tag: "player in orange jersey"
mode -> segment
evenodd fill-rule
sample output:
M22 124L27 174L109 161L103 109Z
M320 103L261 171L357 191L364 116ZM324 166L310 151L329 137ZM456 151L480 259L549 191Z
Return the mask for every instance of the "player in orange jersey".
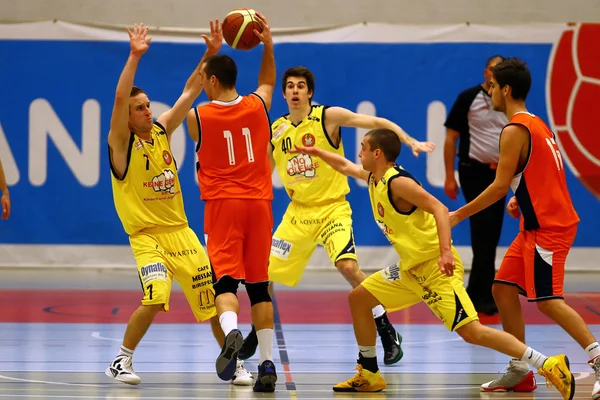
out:
M215 300L221 326L226 335L225 343L216 362L217 373L222 380L229 380L233 376L238 352L244 341L237 324L239 305L236 293L240 282L245 283L252 308L252 318L257 330L260 351L259 370L254 387L255 392L274 392L277 377L272 355L273 339L273 308L268 291L268 268L273 222L271 202L273 198L271 173L270 150L271 129L268 113L276 80L273 44L268 24L261 14L257 12L257 19L263 24L263 33L254 32L265 45L257 89L248 96L240 96L236 89L237 68L235 62L227 55L217 55L206 59L201 66L200 77L210 103L190 110L187 119L188 132L197 143L198 164L197 168L201 199L206 201L205 214L205 233L207 250L214 274Z
M493 288L494 299L499 309L504 330L525 342L525 328L518 294L526 295L529 301L535 302L540 310L567 331L586 351L590 359L589 363L597 374L592 395L594 399L600 398L600 346L579 314L564 302L563 291L565 261L575 238L579 218L574 208L567 188L563 161L553 133L541 119L527 111L525 103L531 84L531 76L528 67L520 59L510 58L494 66L490 90L494 109L505 113L509 120L500 137L500 156L495 180L480 196L451 214L451 222L453 226L462 220L484 209L506 195L511 186L515 194L507 206L508 214L515 218L521 217L519 233L509 248L497 274ZM533 391L536 386L532 375L524 361L511 360L508 371L504 376L482 385L481 391ZM565 399L574 397L574 381L571 390L563 392Z

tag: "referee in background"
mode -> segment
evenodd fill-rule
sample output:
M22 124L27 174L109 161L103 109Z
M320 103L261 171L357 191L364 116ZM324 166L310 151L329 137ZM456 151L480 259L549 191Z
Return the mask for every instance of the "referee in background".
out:
M444 156L446 177L444 187L444 191L452 200L456 200L459 191L455 176L455 157L458 153L458 174L464 197L467 202L471 202L494 181L499 157L499 139L502 129L508 122L505 114L492 109L491 98L488 94L493 67L504 59L497 55L488 59L484 71L484 82L461 92L452 107L445 123L447 131L444 148ZM503 221L506 198L502 198L493 205L470 217L470 228L473 257L471 271L467 287L467 291L477 311L489 315L495 315L498 311L491 292L496 271L495 266L496 250L500 238ZM457 154L457 140L459 144Z

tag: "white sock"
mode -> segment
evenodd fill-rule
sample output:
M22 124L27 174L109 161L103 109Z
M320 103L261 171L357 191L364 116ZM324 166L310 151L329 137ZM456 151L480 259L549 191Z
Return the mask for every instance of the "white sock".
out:
M386 311L383 307L382 305L378 305L372 309L373 314L374 318L377 318L382 316Z
M133 355L134 350L131 350L125 347L126 346L121 346L120 348L119 355L125 355L130 357L134 356Z
M258 340L259 354L259 365L268 360L273 361L272 351L273 353L273 329L261 329L256 332Z
M238 317L236 313L232 311L224 311L219 317L219 321L222 329L225 335L227 335L233 330L238 328Z
M542 368L545 362L548 357L547 357L535 350L530 347L528 347L525 352L521 359L521 360L526 362L537 370Z
M597 342L593 342L595 343L590 344L585 350L587 353L590 360L592 360L599 356L600 356L600 344Z
M359 346L359 351L362 357L365 358L374 358L377 356L376 351L376 346Z

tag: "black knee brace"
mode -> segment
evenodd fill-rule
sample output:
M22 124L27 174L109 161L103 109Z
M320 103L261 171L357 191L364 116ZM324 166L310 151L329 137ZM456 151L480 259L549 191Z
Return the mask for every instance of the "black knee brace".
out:
M217 282L213 284L213 288L215 292L215 297L219 296L220 294L229 293L236 295L239 283L239 280L233 278L227 275L221 277Z
M257 283L246 283L246 288L249 299L252 306L262 302L271 302L272 300L268 291L268 282L261 282Z

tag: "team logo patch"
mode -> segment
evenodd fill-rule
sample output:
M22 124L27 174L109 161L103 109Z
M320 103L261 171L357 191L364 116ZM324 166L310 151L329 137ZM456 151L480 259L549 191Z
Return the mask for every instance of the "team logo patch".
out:
M137 139L137 141L135 141L135 146L136 150L138 150L142 149L143 145L141 139Z
M377 207L378 214L382 217L384 217L384 208L380 202L378 202Z
M166 164L169 165L171 164L173 160L171 154L166 150L164 151L163 152L163 158Z
M272 138L275 139L277 138L287 129L288 125L287 123L283 123L277 127L273 132L272 134Z
M315 138L312 134L308 133L302 137L302 142L305 147L311 147L315 145Z

